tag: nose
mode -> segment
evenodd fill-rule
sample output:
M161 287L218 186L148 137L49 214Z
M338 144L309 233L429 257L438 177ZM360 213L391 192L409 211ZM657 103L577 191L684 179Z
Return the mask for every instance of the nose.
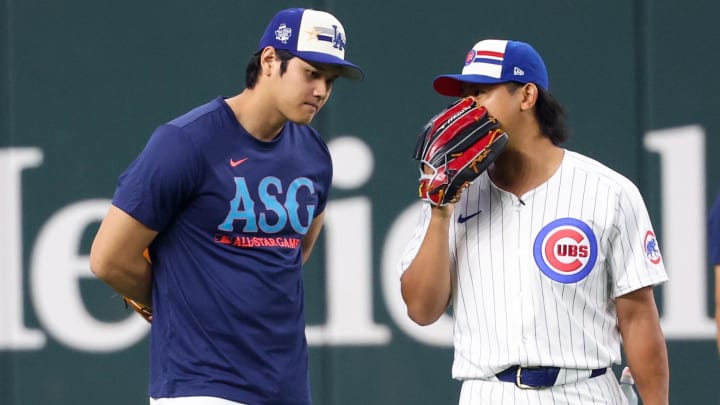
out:
M327 96L329 92L329 86L326 82L325 80L319 79L318 81L317 79L315 86L314 85L313 95L320 100L324 100Z

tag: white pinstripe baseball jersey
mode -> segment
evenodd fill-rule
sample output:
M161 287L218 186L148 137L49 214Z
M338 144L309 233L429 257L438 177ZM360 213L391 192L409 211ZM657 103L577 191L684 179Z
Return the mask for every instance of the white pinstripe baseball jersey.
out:
M476 179L456 205L450 229L450 244L455 354L452 375L459 380L489 378L512 365L533 366L552 366L575 369L595 369L621 362L620 343L614 298L642 287L667 281L667 277L646 207L637 187L623 176L592 159L566 149L560 169L547 181L519 198L494 186L486 173ZM401 270L407 269L417 253L429 223L430 207L426 205L414 235L403 256Z

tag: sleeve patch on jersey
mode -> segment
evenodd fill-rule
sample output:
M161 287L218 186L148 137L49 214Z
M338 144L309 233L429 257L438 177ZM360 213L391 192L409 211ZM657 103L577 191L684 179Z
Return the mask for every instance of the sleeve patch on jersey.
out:
M661 259L661 254L659 248L658 243L653 231L649 230L645 233L644 243L645 251L647 259L652 263L656 265L660 263Z
M548 277L555 281L567 284L578 282L587 277L594 267L597 257L598 247L597 240L592 230L587 224L576 218L560 218L544 226L535 238L533 249L533 257L540 270Z

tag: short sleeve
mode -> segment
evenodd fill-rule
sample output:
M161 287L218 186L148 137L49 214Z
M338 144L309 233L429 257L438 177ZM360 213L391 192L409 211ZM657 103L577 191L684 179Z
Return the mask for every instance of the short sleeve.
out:
M400 277L406 271L415 258L427 232L429 226L431 215L431 209L429 204L422 204L417 223L415 229L411 238L407 244L401 258L398 270Z
M650 220L648 212L639 190L631 184L621 190L617 197L617 212L613 235L609 241L609 254L608 260L613 280L613 297L617 297L647 286L659 284L668 280L657 239Z
M328 151L327 160L327 170L323 174L321 184L326 185L319 192L318 205L315 211L314 216L315 218L324 212L326 208L329 196L330 185L332 184L333 174L333 168L332 161Z
M201 159L188 136L177 126L165 125L160 127L153 133L144 149L119 178L113 198L113 204L150 228L158 232L164 229L183 206L194 191L200 177Z

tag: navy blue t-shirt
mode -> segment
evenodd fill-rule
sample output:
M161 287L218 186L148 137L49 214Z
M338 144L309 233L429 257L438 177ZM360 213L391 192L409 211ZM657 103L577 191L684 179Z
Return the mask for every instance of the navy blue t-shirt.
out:
M159 234L150 246L153 274L153 321L151 330L150 397L215 396L252 405L289 404L310 404L310 396L304 314L301 241L314 218L324 210L332 179L332 162L326 145L313 128L288 122L277 138L270 142L258 141L243 129L222 96L156 129L140 155L120 177L112 203Z
M710 256L711 265L720 265L720 193L719 193L710 211L709 219L708 248Z

